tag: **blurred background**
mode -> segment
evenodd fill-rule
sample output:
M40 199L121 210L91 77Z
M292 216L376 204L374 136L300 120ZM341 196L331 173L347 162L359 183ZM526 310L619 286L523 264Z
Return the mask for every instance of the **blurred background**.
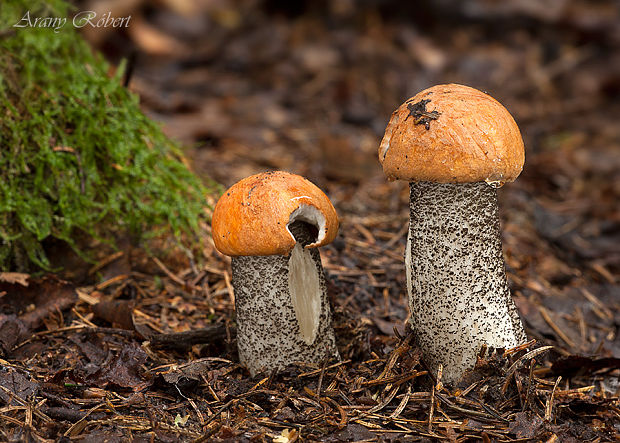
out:
M486 0L445 0L406 2L391 0L288 1L268 0L109 0L77 3L77 9L132 17L128 28L83 28L84 36L113 63L128 60L129 88L138 94L146 112L164 125L165 132L185 145L194 170L227 186L248 175L275 168L305 175L328 193L343 220L339 240L323 254L335 280L333 292L346 298L346 305L369 315L386 334L407 315L400 258L403 250L408 218L408 184L386 182L377 159L377 149L391 112L409 97L434 84L456 82L486 91L506 106L520 126L526 145L526 166L519 180L500 189L504 247L513 293L530 331L539 337L556 337L553 329L540 313L541 306L550 309L553 321L565 331L569 340L558 339L563 345L584 352L599 352L600 336L612 339L606 352L620 356L620 342L614 332L614 316L591 313L592 305L612 306L620 300L618 281L620 260L620 6L616 0L516 0L509 2ZM584 306L603 329L590 336L576 330ZM384 273L367 272L384 265Z
M618 170L618 99L620 92L620 15L617 1L518 0L510 2L475 0L418 1L411 5L389 0L288 1L171 0L108 0L78 3L78 10L110 11L113 16L132 16L128 29L83 27L84 35L113 62L128 59L133 70L129 87L140 95L145 110L164 123L168 133L193 148L195 166L227 185L250 173L269 168L285 168L311 176L319 181L365 182L379 172L375 152L390 114L399 104L422 89L437 83L458 82L484 90L504 104L520 124L526 143L528 158L524 179L545 181L536 188L541 194L551 191L580 191L600 202L600 183L582 183L594 169L613 188L613 173Z

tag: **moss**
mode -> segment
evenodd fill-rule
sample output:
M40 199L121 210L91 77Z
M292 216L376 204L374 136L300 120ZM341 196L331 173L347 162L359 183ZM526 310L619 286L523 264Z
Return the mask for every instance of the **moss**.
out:
M54 266L53 258L46 255L42 242L47 239L56 238L68 243L81 255L88 257L89 252L81 247L94 238L113 244L113 233L122 230L136 235L168 231L179 237L194 236L206 205L205 196L211 191L186 167L180 148L164 136L158 125L141 113L138 98L121 85L122 65L112 77L107 74L110 67L78 34L68 18L67 24L55 33L53 28L12 27L29 10L31 17L66 17L67 5L60 0L34 1L19 0L3 4L0 10L0 187L0 270L26 266L48 269Z

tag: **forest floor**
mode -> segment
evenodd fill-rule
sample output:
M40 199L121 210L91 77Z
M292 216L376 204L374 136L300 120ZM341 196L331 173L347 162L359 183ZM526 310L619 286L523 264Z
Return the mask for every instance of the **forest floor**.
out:
M248 175L278 168L305 176L326 192L341 216L341 229L335 242L321 249L341 359L317 365L298 364L279 372L252 376L238 363L229 259L216 251L204 225L203 247L193 257L163 239L158 260L129 245L95 264L68 269L61 275L0 282L0 302L14 307L14 318L0 329L0 440L13 441L438 441L617 441L620 435L620 110L620 26L616 2L552 2L544 8L525 0L503 4L479 0L405 3L393 1L299 2L295 7L279 1L206 2L162 1L155 6L136 0L128 11L112 1L79 4L133 17L127 30L96 29L85 36L114 63L127 56L133 69L129 87L140 96L144 111L163 123L166 133L185 144L193 171L227 186ZM455 390L442 385L425 368L405 326L408 314L403 255L409 215L407 182L386 182L376 153L390 113L410 96L432 84L458 82L487 91L508 108L521 128L526 148L526 167L518 179L499 190L504 252L511 290L531 341L529 348L482 360L474 373Z

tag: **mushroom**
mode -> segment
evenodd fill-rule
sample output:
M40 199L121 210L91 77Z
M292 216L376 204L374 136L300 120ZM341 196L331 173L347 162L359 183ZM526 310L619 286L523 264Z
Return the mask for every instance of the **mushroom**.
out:
M315 185L301 176L279 171L254 175L241 180L226 191L216 204L212 219L212 233L216 249L231 257L232 274L237 320L237 339L240 362L248 368L252 376L264 370L280 369L293 362L318 363L329 357L339 358L331 322L331 314L320 256L317 247L330 243L336 236L339 224L336 212L327 196Z
M405 254L405 263L410 312L410 324L425 360L434 371L443 366L443 380L449 384L458 381L466 371L474 367L479 353L484 348L512 348L527 341L523 326L509 291L502 252L496 188L516 179L524 165L524 145L517 125L507 110L489 95L467 86L448 84L435 86L424 90L408 100L392 114L379 149L379 159L389 180L402 179L410 182L410 225Z

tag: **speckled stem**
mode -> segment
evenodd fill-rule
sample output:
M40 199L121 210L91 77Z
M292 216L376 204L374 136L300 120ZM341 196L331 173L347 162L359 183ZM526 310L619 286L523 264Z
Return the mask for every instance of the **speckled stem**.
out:
M527 339L507 284L502 251L496 189L485 183L459 184L420 183L411 183L410 228L406 254L407 281L412 327L425 359L435 372L442 363L444 383L453 383L459 380L467 370L474 367L477 355L484 344L491 348L510 348L524 343Z
M313 343L307 344L302 337L289 292L288 282L289 256L241 256L232 258L233 285L235 292L235 303L237 318L237 337L240 362L247 367L252 375L262 371L269 371L275 368L280 369L294 362L319 363L328 357L339 358L331 322L331 311L327 295L324 274L318 250L312 248L310 252L318 271L320 283L320 311L318 328Z

